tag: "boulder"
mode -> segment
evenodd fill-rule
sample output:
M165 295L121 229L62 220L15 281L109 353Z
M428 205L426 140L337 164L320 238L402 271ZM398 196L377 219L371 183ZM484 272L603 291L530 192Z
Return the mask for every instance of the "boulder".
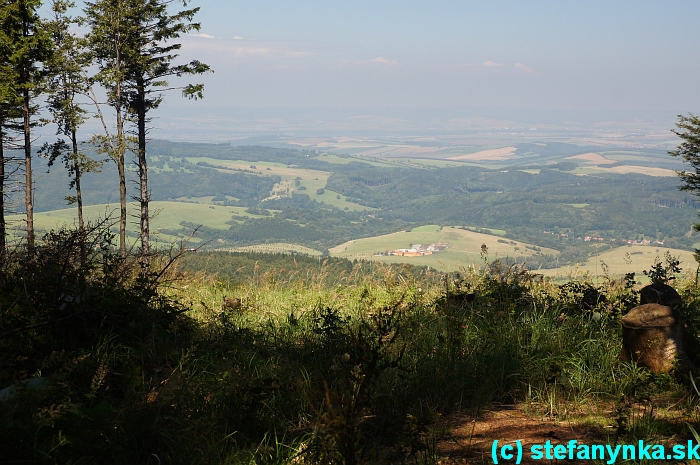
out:
M232 298L224 297L222 304L222 310L236 311L240 311L242 307L242 303L241 299L237 298Z
M625 361L633 360L640 366L646 367L655 373L665 373L671 371L676 361L683 353L681 341L681 331L680 314L669 306L653 303L648 303L634 308L622 318L623 332L623 345L621 359Z
M674 308L682 302L681 298L677 291L672 287L666 284L657 283L655 284L651 284L646 286L640 290L640 301L641 305L654 303Z

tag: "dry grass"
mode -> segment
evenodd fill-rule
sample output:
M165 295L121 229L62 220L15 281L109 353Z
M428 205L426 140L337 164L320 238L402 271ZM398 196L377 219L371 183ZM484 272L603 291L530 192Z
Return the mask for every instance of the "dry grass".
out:
M487 150L459 156L451 157L448 159L455 160L463 160L474 161L481 160L500 161L504 161L514 154L517 149L514 147L503 147L503 148Z
M676 172L672 170L662 168L641 166L625 165L627 166L619 166L608 168L601 168L604 172L608 172L620 174L628 174L633 173L659 177L676 177Z
M692 252L678 249L650 246L635 245L614 248L590 258L584 263L577 266L568 266L552 269L537 271L547 276L558 277L575 277L587 274L594 276L602 276L604 272L604 267L601 262L607 266L610 275L619 276L629 272L633 272L642 277L642 271L650 269L657 256L662 259L666 251L681 258L681 268L694 270L696 266Z

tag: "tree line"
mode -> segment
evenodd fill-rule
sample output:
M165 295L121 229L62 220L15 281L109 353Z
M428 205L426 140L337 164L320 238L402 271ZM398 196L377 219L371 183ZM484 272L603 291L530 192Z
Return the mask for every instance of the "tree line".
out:
M35 249L34 208L34 185L32 177L33 129L42 124L55 125L57 140L41 145L38 154L47 158L50 166L56 163L64 165L70 175L70 187L75 189L75 195L66 198L69 204L77 204L80 236L84 233L84 226L81 178L85 173L100 171L104 163L113 162L118 169L120 202L119 249L122 257L126 256L126 160L129 153L135 156L138 176L140 211L139 215L142 264L149 267L149 208L150 192L148 184L147 139L150 112L158 107L169 90L180 90L185 98L203 99L203 84L188 84L172 87L169 78L199 75L212 71L209 66L197 60L182 64L176 63L181 45L175 41L183 34L201 29L194 17L200 8L187 8L187 2L182 0L182 10L173 12L174 0L98 0L85 2L80 16L71 15L77 8L71 0L50 0L47 17L40 16L41 0L3 0L0 4L0 166L0 255L6 251L5 201L13 190L23 187L28 251ZM102 132L93 134L82 134L81 127L92 116L101 122ZM11 150L20 150L24 157L10 157ZM102 159L89 156L87 148L99 155ZM88 31L78 35L78 28Z

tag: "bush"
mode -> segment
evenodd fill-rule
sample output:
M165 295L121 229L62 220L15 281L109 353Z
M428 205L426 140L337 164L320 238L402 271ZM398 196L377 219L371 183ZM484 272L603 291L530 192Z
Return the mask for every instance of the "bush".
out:
M144 443L150 449L165 447L154 422L143 420L157 413L146 403L149 390L165 378L167 366L177 362L179 355L171 351L189 339L192 327L179 305L159 292L156 274L146 272L140 267L138 257L121 258L115 255L112 245L113 235L105 225L97 225L82 234L73 228L49 232L33 253L22 248L9 252L0 266L0 354L0 387L13 394L0 403L0 447L4 460L50 460L56 463L79 461L86 463L138 463L144 460Z
M429 445L423 428L435 417L494 403L530 402L556 409L553 399L614 401L639 391L638 372L619 361L621 335L617 317L637 299L630 282L610 279L598 286L586 281L559 286L517 265L499 261L441 276L439 284L432 275L376 263L359 262L331 278L327 257L309 259L317 273L296 270L296 258L267 269L251 259L251 281L234 283L216 277L173 270L169 256L153 257L152 273L139 267L138 257L116 257L107 228L94 229L84 236L71 229L49 233L34 253L17 249L0 264L0 425L0 446L4 460L62 463L287 463L291 461L318 463L369 463L369 451L395 450L397 463L422 463L414 456ZM697 303L697 287L690 285L682 294ZM223 305L228 300L238 302L235 307ZM286 276L279 268L292 268Z

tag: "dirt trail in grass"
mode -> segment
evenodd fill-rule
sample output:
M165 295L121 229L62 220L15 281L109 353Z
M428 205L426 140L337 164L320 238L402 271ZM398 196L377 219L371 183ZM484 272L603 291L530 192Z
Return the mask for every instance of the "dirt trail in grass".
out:
M597 425L583 424L574 417L566 420L560 420L555 417L527 414L520 405L496 405L489 408L476 417L462 416L447 419L449 432L437 445L438 455L443 459L439 462L444 465L493 463L491 456L491 448L494 440L498 439L500 445L513 443L518 439L522 441L524 450L528 451L532 444L544 444L548 439L553 444L564 444L573 439L586 443L606 443L609 436L614 435L614 428L602 428ZM533 461L524 456L522 463L542 463L543 461Z

